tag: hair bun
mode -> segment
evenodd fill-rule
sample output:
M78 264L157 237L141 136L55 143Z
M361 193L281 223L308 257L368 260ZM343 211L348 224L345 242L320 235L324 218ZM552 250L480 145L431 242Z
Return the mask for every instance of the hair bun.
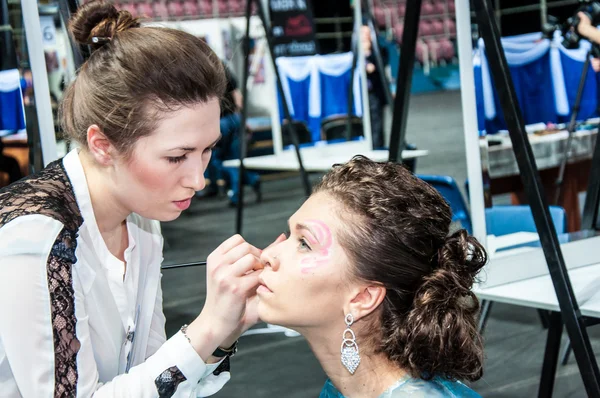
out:
M470 288L476 275L483 267L487 261L487 256L485 251L481 244L465 230L461 229L450 236L446 238L444 245L438 250L437 261L433 268L438 269L446 270L456 274L466 281L466 285Z
M78 43L91 45L93 50L99 48L114 37L117 33L140 26L139 20L133 17L129 12L124 10L118 11L112 4L99 0L94 0L80 6L78 10L71 19L69 25L69 29L73 37ZM92 40L94 37L99 39L96 41Z
M485 251L479 242L464 230L460 230L447 238L443 246L438 252L438 262L431 274L426 276L415 295L413 306L400 327L399 346L403 347L403 353L397 357L400 364L414 376L428 379L436 375L452 379L475 381L481 377L483 369L483 350L481 337L477 330L476 317L479 311L479 303L474 293L470 290L477 274L485 264L487 259Z
M464 300L469 298L477 301L475 296L471 289L477 275L488 261L485 250L481 244L465 230L461 229L447 238L443 246L438 250L437 265L434 264L432 273L426 276L416 294L414 304L415 308L435 308L437 313L441 315L446 311L456 310L463 312L471 306ZM448 312L442 318L449 314Z

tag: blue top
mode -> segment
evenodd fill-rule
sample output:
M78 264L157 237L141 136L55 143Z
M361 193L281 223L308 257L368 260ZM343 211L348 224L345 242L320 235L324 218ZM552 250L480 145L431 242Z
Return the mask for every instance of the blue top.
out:
M471 398L481 398L481 396L462 383L457 381L451 381L437 377L429 381L413 378L407 375L401 379L377 398ZM325 384L320 394L319 398L345 398L328 379Z

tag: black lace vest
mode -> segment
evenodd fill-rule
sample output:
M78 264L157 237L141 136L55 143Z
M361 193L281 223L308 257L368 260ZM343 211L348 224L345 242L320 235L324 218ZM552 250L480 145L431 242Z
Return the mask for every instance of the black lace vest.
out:
M80 346L75 329L76 321L74 303L74 292L72 280L72 266L76 261L75 253L77 233L83 221L72 186L61 161L55 161L38 173L16 182L0 190L0 228L18 217L37 214L47 216L61 222L64 226L55 241L47 260L47 268L48 286L50 298L55 360L55 397L75 397L78 377L76 359ZM11 266L9 263L1 266Z

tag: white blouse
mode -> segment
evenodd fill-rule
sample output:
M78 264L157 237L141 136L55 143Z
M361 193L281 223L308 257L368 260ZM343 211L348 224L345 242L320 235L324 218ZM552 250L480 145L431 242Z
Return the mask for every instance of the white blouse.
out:
M220 364L206 365L181 332L166 340L160 281L163 243L159 223L133 214L128 217L129 247L125 250L126 270L124 264L109 252L97 226L85 176L78 152L74 149L63 160L45 169L49 176L2 191L0 197L0 397L51 397L55 396L100 397L197 397L209 396L220 390L230 377L229 370L214 372ZM43 190L36 190L37 180L57 185L66 172L68 179L64 192L73 192L80 215L79 228L71 236L66 224L42 211L29 211L15 217L11 205L20 196L13 192L27 192L20 195L25 205L40 200L55 206L54 211L58 214L72 210L50 201ZM69 236L77 238L71 245ZM13 195L6 202L6 195Z

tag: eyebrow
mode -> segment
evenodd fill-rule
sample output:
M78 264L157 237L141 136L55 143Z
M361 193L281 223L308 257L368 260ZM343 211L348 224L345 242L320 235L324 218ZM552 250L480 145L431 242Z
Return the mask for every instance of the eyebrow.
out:
M296 231L301 230L305 230L311 233L316 241L317 242L320 244L321 243L318 238L313 229L308 226L304 224L299 223L297 224L296 225ZM288 220L288 227L289 229L290 221L290 220Z
M181 146L183 147L178 147L167 150L170 151L174 151L179 150L187 152L192 152L196 150L196 147L191 147ZM212 144L207 147L209 148L214 147L222 138L222 134L219 134L219 136Z

